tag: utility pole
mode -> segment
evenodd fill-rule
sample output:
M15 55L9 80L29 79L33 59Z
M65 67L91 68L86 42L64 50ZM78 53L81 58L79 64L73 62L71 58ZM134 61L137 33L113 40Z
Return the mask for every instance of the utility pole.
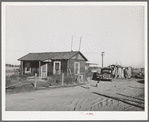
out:
M102 55L102 68L103 66L103 57L105 52L102 52L101 57Z

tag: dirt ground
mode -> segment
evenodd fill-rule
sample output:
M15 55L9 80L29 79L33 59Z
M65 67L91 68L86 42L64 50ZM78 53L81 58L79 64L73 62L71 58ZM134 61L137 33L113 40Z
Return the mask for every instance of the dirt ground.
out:
M122 79L116 79L116 80L112 82L108 81L101 81L98 87L96 87L96 81L89 79L90 84L90 88L88 90L88 84L84 85L72 87L61 88L41 90L34 91L30 92L13 94L6 94L6 102L5 107L6 107L5 111L144 111L144 81L140 79L126 79L128 80Z

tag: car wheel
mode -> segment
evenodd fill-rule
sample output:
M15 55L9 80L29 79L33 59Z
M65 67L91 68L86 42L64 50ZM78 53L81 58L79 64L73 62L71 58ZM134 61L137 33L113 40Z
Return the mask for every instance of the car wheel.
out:
M107 77L107 73L104 73L103 75L103 79L106 79Z
M108 79L111 78L111 75L107 73L104 73L103 76L104 79Z

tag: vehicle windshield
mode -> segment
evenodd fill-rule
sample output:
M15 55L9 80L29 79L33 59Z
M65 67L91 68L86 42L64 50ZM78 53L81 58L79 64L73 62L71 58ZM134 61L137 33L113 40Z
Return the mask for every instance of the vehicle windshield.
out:
M102 72L107 72L111 73L112 71L111 70L103 69Z

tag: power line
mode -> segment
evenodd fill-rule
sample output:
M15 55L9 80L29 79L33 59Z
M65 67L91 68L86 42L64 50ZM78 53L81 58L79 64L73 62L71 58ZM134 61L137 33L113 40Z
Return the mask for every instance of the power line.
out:
M103 57L105 52L102 52L101 57L102 55L102 68L103 66Z

